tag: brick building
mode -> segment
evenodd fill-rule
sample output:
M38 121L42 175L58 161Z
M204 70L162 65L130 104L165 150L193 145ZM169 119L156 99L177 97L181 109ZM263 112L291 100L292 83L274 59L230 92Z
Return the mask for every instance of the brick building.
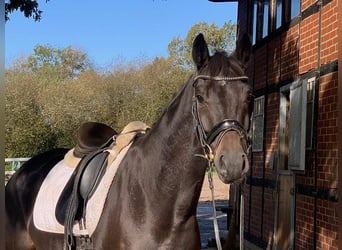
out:
M238 29L240 35L246 32L250 34L253 42L253 54L248 73L255 94L254 109L254 123L251 162L251 168L244 191L246 195L244 225L246 244L265 249L338 249L338 242L342 236L337 237L339 224L338 209L338 186L342 184L338 180L338 167L341 163L341 139L338 140L339 133L338 118L342 121L338 100L342 90L338 66L339 56L341 61L341 50L338 49L339 39L341 45L342 13L338 14L342 4L341 0L238 0Z

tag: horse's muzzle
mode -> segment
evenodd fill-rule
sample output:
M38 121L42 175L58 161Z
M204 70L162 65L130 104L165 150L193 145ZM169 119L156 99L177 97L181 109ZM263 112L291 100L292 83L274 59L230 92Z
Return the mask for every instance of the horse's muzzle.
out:
M225 159L226 158L222 155L221 155L219 164L215 164L216 166L217 172L220 179L220 180L226 184L238 182L244 179L249 169L249 162L247 157L244 153L239 160L229 161Z

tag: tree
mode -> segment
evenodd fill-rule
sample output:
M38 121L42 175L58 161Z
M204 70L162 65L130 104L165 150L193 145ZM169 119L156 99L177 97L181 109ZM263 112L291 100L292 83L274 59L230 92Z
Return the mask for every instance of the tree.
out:
M130 85L130 89L124 99L124 107L121 112L119 122L124 125L133 120L140 120L145 122L146 124L151 125L158 119L165 108L165 105L170 101L172 97L184 82L189 75L189 72L181 68L173 66L171 59L162 57L160 58L156 58L150 63L145 65L137 71L131 82L126 85L126 89Z
M63 49L59 49L43 46L36 46L33 54L26 58L22 58L6 70L5 84L6 100L5 114L6 119L5 123L6 157L30 156L49 149L59 147L69 147L73 144L74 132L79 125L86 120L100 120L95 114L102 114L99 109L93 112L95 106L92 104L93 100L101 100L101 94L96 92L97 88L96 84L100 82L98 75L92 70L86 54L80 50L69 47ZM87 81L83 81L86 77Z
M70 78L74 78L81 72L92 68L89 60L86 53L79 49L70 46L62 49L49 46L36 45L33 49L34 53L28 57L26 65L27 69L36 73L56 76L62 79Z
M140 120L151 126L157 120L172 97L189 76L189 70L179 67L174 67L170 58L156 58L151 62L133 62L123 65L118 65L112 70L102 74L91 68L83 67L75 67L80 62L87 61L86 57L75 57L72 49L62 54L63 49L59 49L43 46L37 46L33 54L26 58L21 58L10 67L6 69L5 86L6 99L5 116L5 149L6 157L28 157L58 147L73 147L75 143L75 132L80 125L87 121L95 121L105 123L119 131L131 121Z
M208 44L209 51L212 55L216 50L224 50L230 53L234 50L235 46L236 34L236 25L230 21L224 23L222 27L220 28L214 23L210 25L204 22L197 23L191 27L187 34L186 38L183 40L179 37L174 38L169 44L168 47L169 56L174 61L174 65L178 65L187 68L192 68L193 65L191 53L192 49L192 44L194 39L199 33L203 33L205 37Z
M5 2L5 20L8 21L9 19L9 14L19 9L19 11L23 12L24 16L28 18L32 18L36 21L40 21L42 12L39 8L39 3L35 0L10 0ZM47 3L50 0L46 0Z
M55 142L57 137L55 131L51 130L49 125L41 114L42 107L39 102L37 93L41 93L41 88L37 85L35 76L30 73L17 69L6 70L5 79L5 133L5 151L6 157L19 157L17 156L28 157L37 153L42 152L57 146Z

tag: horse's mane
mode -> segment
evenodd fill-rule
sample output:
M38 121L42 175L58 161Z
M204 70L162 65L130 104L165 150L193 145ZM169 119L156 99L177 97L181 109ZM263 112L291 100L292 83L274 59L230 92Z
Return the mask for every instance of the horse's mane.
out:
M189 83L189 82L193 80L195 74L191 74L186 82L182 85L181 89L174 93L174 94L171 100L167 105L164 110L161 116L163 116L165 112L166 112L170 109L181 94L182 94Z
M157 124L158 124L160 120L171 108L175 103L178 98L184 91L189 82L193 79L195 74L191 74L188 78L188 80L183 83L182 87L176 92L173 94L172 98L165 106L162 112L157 120L152 124L151 128L152 128Z

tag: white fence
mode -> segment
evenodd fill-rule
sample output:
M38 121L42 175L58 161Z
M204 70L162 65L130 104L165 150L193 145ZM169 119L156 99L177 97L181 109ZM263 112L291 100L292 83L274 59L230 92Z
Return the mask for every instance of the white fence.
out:
M19 169L23 162L25 162L29 160L31 158L5 158L5 163L11 163L10 164L10 168L5 169L5 185L7 182L17 169ZM9 164L5 164L7 165Z

